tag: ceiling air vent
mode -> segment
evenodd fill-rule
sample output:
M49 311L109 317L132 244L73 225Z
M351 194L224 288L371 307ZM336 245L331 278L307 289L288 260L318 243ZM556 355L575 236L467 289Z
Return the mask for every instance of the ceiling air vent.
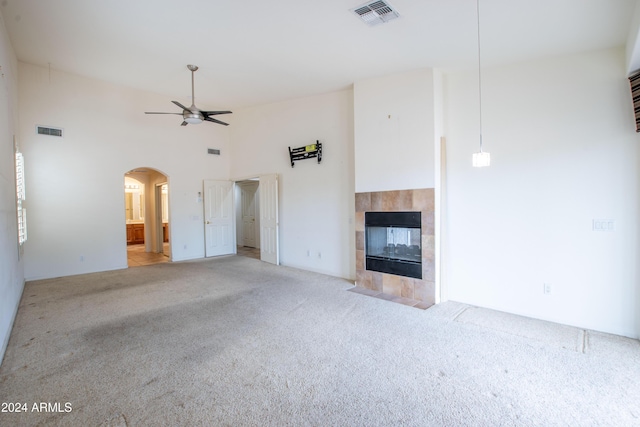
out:
M399 13L387 2L383 1L374 1L372 2L368 2L355 8L350 10L352 12L359 16L368 26L373 26L390 21L399 17Z
M46 135L58 137L63 137L63 129L61 128L46 127L42 126L36 126L37 134L42 135Z
M208 148L208 154L218 155L222 154L221 153L219 149Z

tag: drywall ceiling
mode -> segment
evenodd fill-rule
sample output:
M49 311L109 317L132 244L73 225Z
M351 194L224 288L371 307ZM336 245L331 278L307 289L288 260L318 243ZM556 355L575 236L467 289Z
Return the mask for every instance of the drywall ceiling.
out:
M202 108L239 108L343 89L361 79L425 67L451 69L477 66L477 16L475 0L388 0L400 14L400 18L374 27L367 26L348 10L363 3L358 0L193 0L186 2L175 0L0 0L0 9L17 56L22 61L162 94L182 102L190 102L190 74L185 64L199 64L200 69L196 74L196 103ZM480 0L480 17L482 64L486 66L624 45L636 0Z

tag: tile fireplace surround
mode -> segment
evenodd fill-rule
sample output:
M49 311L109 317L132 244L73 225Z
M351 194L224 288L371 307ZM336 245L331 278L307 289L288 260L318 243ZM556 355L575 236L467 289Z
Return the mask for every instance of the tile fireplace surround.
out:
M355 194L356 265L356 286L385 294L391 297L404 298L419 301L421 306L425 307L433 305L435 300L435 265L434 261L435 247L434 224L434 188L403 190L360 193ZM378 272L365 270L365 212L393 212L396 211L421 211L422 265L422 279L417 279Z

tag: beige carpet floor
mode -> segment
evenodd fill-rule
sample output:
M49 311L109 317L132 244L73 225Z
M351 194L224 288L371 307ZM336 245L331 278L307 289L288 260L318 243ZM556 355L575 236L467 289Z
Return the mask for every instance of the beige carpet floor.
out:
M422 310L350 292L350 281L268 264L247 257L227 257L189 262L172 263L27 283L0 373L0 402L25 404L27 412L0 412L0 425L121 426L307 426L629 426L640 425L640 345L639 341L525 318L450 302Z

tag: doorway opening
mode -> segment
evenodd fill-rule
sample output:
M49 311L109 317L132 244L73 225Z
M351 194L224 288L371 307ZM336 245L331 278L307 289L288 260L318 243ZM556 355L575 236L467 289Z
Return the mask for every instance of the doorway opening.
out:
M126 172L124 176L125 216L127 261L129 267L142 266L171 261L169 207L168 209L169 193L168 177L161 172L151 168L141 167Z
M236 191L242 191L236 183L255 180L246 178L233 181L221 180L203 180L205 257L238 254L238 223L243 221L237 219L237 212L243 212L236 205L238 199L242 203L242 195L236 195ZM247 234L255 230L255 240L249 240L250 244L259 246L260 260L274 264L279 266L279 231L278 208L278 174L265 174L258 177L258 185L256 193L259 197L259 203L250 196L245 196L245 206L253 204L254 208L259 205L256 214L259 219L258 231L251 226ZM241 238L244 247L245 232ZM247 221L248 225L254 221Z
M238 221L238 212L242 212L237 203L242 203L242 186L238 184L245 181L256 181L256 179L244 178L232 181L220 180L204 180L203 185L204 218L205 228L205 257L238 254L238 245L244 248L246 244L259 246L260 260L274 264L279 265L278 181L278 174L266 174L257 176L258 187L248 182L244 185L253 188L245 192L245 207L253 206L256 210L255 219L258 225L250 228L238 238L239 226L242 221L242 215ZM253 192L254 187L259 201L248 195ZM247 224L253 223L249 214ZM245 235L247 235L250 243L245 243ZM252 231L256 232L253 237L249 235Z
M241 181L237 181L235 186L236 216L236 231L237 255L260 259L260 208L259 187L260 183L259 178L254 178Z
M276 173L255 176L235 180L236 218L236 230L237 252L241 256L247 252L263 261L278 265L280 264L279 253L279 215L278 210L279 179Z

